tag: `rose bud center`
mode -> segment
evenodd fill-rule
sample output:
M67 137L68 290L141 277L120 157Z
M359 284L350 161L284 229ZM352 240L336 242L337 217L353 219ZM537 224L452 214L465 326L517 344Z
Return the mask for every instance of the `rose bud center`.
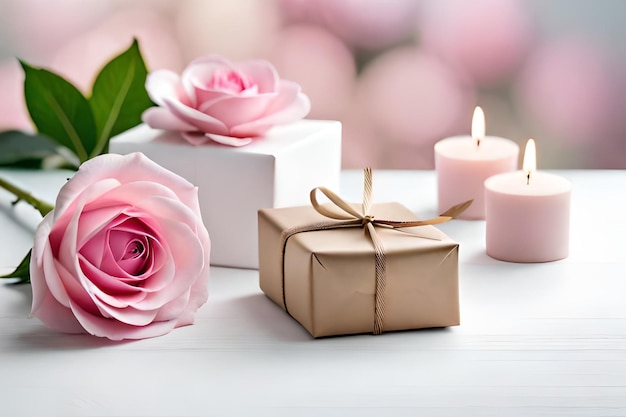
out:
M126 248L125 253L122 260L132 259L140 257L144 254L145 250L145 245L141 241L137 240L132 240L134 241L129 242Z
M236 71L224 69L216 69L207 85L207 88L229 92L240 93L254 86L254 83L246 76Z
M126 231L111 230L109 237L109 244L112 255L119 266L127 273L134 276L138 276L144 273L149 265L150 242L147 236Z

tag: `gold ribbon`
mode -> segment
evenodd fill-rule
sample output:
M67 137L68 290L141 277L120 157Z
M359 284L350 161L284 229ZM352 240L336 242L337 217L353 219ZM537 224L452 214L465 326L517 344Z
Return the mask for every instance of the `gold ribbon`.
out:
M377 335L383 333L384 313L384 298L386 279L386 256L382 242L376 231L376 226L395 229L444 223L456 217L469 207L474 200L470 200L452 207L437 217L425 220L407 221L399 221L376 219L370 213L372 193L372 171L368 166L364 171L364 186L362 208L361 213L332 191L324 187L317 187L310 191L310 198L313 208L322 215L335 221L324 222L292 228L284 231L281 236L283 252L282 288L284 309L288 314L284 284L284 254L288 238L297 233L348 227L363 227L367 235L373 244L375 253L375 274L374 327L373 334ZM320 204L317 199L317 191L325 195L337 208L341 209L343 213L333 210L326 206Z

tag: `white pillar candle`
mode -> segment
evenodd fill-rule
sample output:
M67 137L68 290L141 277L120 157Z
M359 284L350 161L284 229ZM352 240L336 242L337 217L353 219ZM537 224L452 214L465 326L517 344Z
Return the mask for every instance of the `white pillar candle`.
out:
M440 211L466 200L473 199L473 204L458 218L481 220L485 218L484 199L484 181L489 177L500 173L513 171L517 168L519 153L519 146L514 142L505 138L493 136L485 136L485 120L483 111L480 107L476 107L473 117L472 126L472 136L464 135L447 138L440 141L435 145L435 163L438 186L438 203Z
M571 183L558 175L536 171L536 158L534 141L530 139L526 147L523 170L501 174L488 178L485 182L486 236L486 250L488 255L499 260L514 262L546 262L566 258L569 252L570 205Z

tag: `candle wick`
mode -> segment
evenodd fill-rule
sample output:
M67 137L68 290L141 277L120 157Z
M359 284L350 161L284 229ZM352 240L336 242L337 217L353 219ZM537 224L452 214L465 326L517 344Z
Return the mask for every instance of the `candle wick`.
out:
M529 185L531 173L530 171L528 172L527 173L526 177L527 179L527 185Z
M480 142L481 142L480 138L477 138L476 141L477 148L480 147Z

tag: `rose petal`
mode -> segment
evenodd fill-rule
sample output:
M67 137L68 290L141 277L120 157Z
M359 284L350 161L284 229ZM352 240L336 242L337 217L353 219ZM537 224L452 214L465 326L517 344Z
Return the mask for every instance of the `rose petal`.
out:
M191 107L196 107L200 99L196 94L196 88L200 86L205 85L209 82L212 77L215 70L226 67L234 70L232 63L223 57L216 55L207 55L209 56L200 57L191 62L185 69L181 75L182 83L189 97L194 99Z
M102 208L114 207L126 209L135 205L137 201L141 201L155 196L159 196L178 201L178 196L173 190L154 181L139 180L122 184L117 187L111 189L99 196L97 200L88 203L82 211L88 212Z
M268 113L270 107L278 96L274 93L260 95L247 97L237 96L226 97L209 105L206 102L199 110L221 121L229 128L249 122L249 121L259 119Z
M49 212L40 223L36 230L29 268L33 296L31 314L35 316L45 303L52 303L52 300L46 298L51 296L57 304L64 308L69 308L69 299L65 290L62 285L57 285L60 281L58 274L54 267L54 260L48 239L52 224L53 213ZM54 282L58 298L51 294L46 279L49 279Z
M80 305L84 309L94 314L98 314L98 309L94 303L92 298L92 294L87 290L86 280L85 280L81 271L76 275L69 271L61 264L55 260L55 266L58 271L59 276L63 286L68 295L70 309L73 303ZM50 282L47 278L48 285Z
M54 251L55 247L51 243L51 252L50 256L54 262L48 262L43 265L50 270L44 269L45 277L49 288L54 297L61 302L69 302L63 299L72 297L66 293L72 285L80 285L79 281L81 275L77 254L77 242L78 220L80 216L80 210L76 210L70 220L67 224L57 223L53 225L50 235L50 241L54 235L59 235L60 239L56 254ZM69 215L70 211L65 214Z
M72 305L72 310L77 319L85 330L89 333L96 336L108 338L112 340L137 339L149 338L163 335L168 333L175 327L176 323L174 320L170 321L153 322L145 326L135 326L123 323L115 320L107 319L89 314L83 310L78 306Z
M258 88L258 94L270 93L274 93L277 89L280 78L274 66L266 60L254 60L252 61L245 61L235 64L237 70L247 75L255 83Z
M154 320L157 321L174 320L178 321L180 317L186 310L189 302L190 291L187 291L186 293L160 307L156 316Z
M200 132L181 132L181 136L187 141L191 144L195 146L199 146L211 141L211 139L207 134Z
M161 107L151 107L144 111L141 117L142 121L154 129L160 129L174 131L192 131L198 129L193 125L182 120L173 114L168 109Z
M205 113L205 109L218 102L222 100L227 99L231 97L237 97L241 94L233 94L235 93L220 90L216 90L204 89L194 84L194 93L198 98L196 106L192 106L202 112L206 114L211 114L209 113Z
M191 325L195 322L195 314L197 310L198 309L193 309L189 306L193 303L190 301L187 306L186 310L178 317L178 320L175 326L176 328ZM192 294L197 294L194 292L192 292Z
M208 298L208 283L210 271L210 266L208 257L209 253L206 251L205 267L198 277L191 289L189 294L189 298L185 312L179 318L176 327L192 324L194 321L195 313L201 306L205 304Z
M200 213L196 211L195 207L180 204L178 200L154 193L154 195L137 200L133 207L127 208L124 212L127 216L141 218L145 217L151 221L150 229L157 233L165 232L163 223L160 220L172 220L186 225L190 227L198 225L198 221ZM170 242L161 237L155 237L158 241L169 244Z
M109 154L104 154L83 163L71 180L62 187L55 208L55 222L59 216L56 212L63 211L84 191L90 191L89 198L84 197L83 201L91 200L92 204L98 200L96 192L92 195L91 190L102 180L112 181L112 186L100 193L108 191L122 184L143 181L159 184L175 193L179 200L185 205L190 207L194 206L199 208L197 188L192 184L180 176L164 168L138 151L127 155ZM130 194L124 199L133 198Z
M300 93L300 88L297 84L283 81L282 80L279 93L271 105L266 111L266 115L248 123L243 123L230 129L233 135L245 137L258 135L258 132L264 132L275 125L289 123L304 117L309 113L311 105L309 98L305 95Z
M98 230L93 230L93 232L88 234L82 234L81 232L82 218L79 226L79 231L77 247L79 254L85 258L85 260L89 262L98 268L101 268L103 261L106 256L110 256L110 249L108 245L108 234L110 229L115 227L120 223L129 218L122 213L109 221L101 223L97 226ZM84 213L82 217L84 218L89 217L89 213Z
M98 233L112 221L119 218L125 207L121 204L116 206L100 207L93 209L90 207L84 210L79 220L77 248L81 252L83 252L84 246L87 242L94 238ZM102 254L100 253L92 253L86 257L92 259L101 258ZM102 246L95 250L100 251ZM95 262L94 263L99 264L99 262Z
M136 309L130 306L125 306L121 308L117 308L105 302L102 302L96 298L96 303L105 317L109 317L122 323L129 324L135 326L145 326L151 324L154 320L159 310L142 310Z
M85 276L88 277L87 287L90 293L97 299L114 307L122 308L132 304L141 302L146 296L146 291L139 287L134 286L115 277L107 274L86 260L81 259L80 263Z
M75 334L85 333L85 329L81 325L70 309L65 307L58 303L50 293L43 291L43 296L39 301L36 308L31 313L31 317L36 317L44 323L48 327L57 331L66 333ZM32 281L32 274L31 276L31 283Z
M198 277L199 271L203 270L205 264L204 249L201 242L196 234L189 227L167 219L163 219L164 227L162 231L164 240L167 240L171 253L172 264L175 269L175 277L170 284L157 291L151 293L140 303L134 306L140 309L153 309L162 305L180 296L192 286ZM150 278L156 278L156 275Z
M149 73L146 79L145 87L148 94L154 103L160 106L164 106L164 98L178 100L189 103L182 85L179 75L170 70L160 69Z
M115 280L135 285L160 269L163 264L161 253L169 251L162 247L160 236L156 233L138 217L123 215L111 223L99 233L94 236L81 247L80 254L84 260L108 276L114 277ZM133 271L123 268L119 254L115 254L111 247L112 236L119 232L128 232L132 238L144 241L147 249L142 261L141 271ZM86 276L91 279L91 275Z
M177 279L178 273L175 263L169 253L167 255L163 250L154 256L161 258L157 261L160 265L160 268L155 268L151 274L142 281L141 286L137 287L143 292L146 293L146 297L150 294L160 291L171 286L173 281ZM131 305L136 308L144 309L152 309L156 308L154 304L142 305L144 298L139 302L133 302ZM172 299L176 297L180 294L176 294L172 291L170 295ZM168 300L161 302L161 304L168 301Z
M93 178L89 182L89 175L85 175L79 169L72 179L72 181L68 181L60 190L57 196L54 213L54 221L56 225L65 221L69 221L71 217L67 216L65 219L61 219L67 210L72 214L81 207L93 200L97 200L99 196L119 186L120 182L116 179L112 178Z
M175 278L176 271L170 256L166 260L171 262L162 262L162 267L158 269L150 275L150 281L144 280L132 282L121 280L114 276L110 275L95 267L87 261L81 259L81 265L85 274L89 278L86 282L86 287L90 293L100 301L119 308L127 306L131 306L139 308L150 292L158 291L169 285ZM159 306L149 305L151 306L140 309L151 310Z
M225 98L231 97L252 97L261 94L271 94L275 92L279 79L276 70L268 63L264 61L250 61L241 63L226 69L222 66L217 66L211 65L195 67L193 72L188 79L188 83L193 90L196 98L196 105L192 106L201 110L205 107ZM219 88L214 85L218 76L229 72L246 84L246 87L242 90L231 90L227 88Z
M199 101L203 99L197 96L196 91L197 86L201 88L209 82L212 77L215 70L226 67L234 70L232 64L225 58L215 55L210 55L208 56L198 58L191 62L183 72L181 77L184 88L189 97L193 98L193 103L190 107L196 107Z
M177 101L165 99L165 103L167 107L173 114L186 122L195 126L199 130L205 133L228 134L228 129L223 122L213 117L193 108L187 106Z
M302 93L300 85L294 82L281 80L275 97L269 108L267 109L268 115L290 109L295 107L299 111L298 118L304 117L310 110L310 101L306 95Z
M225 68L232 71L236 70L232 63L225 58L215 55L208 55L210 56L201 57L196 59L189 64L182 73L181 78L189 87L194 86L199 86L208 85L213 77L215 71L221 69Z
M207 133L206 136L215 142L225 145L235 147L239 147L244 146L252 142L254 138L246 137L235 137L225 136Z
M53 253L55 257L56 264L56 268L62 266L69 276L78 279L82 276L78 260L78 229L79 219L82 211L82 207L78 207L73 213L72 217L67 224L56 223L53 227L51 233L51 237L54 235L62 235L57 253ZM59 229L63 226L63 230ZM49 283L49 287L53 283ZM62 284L67 286L67 283Z
M253 97L259 94L257 85L254 85L238 93L222 90L214 90L201 88L198 86L194 86L194 93L198 98L198 105L192 106L202 112L203 112L211 106L222 100L235 97Z

